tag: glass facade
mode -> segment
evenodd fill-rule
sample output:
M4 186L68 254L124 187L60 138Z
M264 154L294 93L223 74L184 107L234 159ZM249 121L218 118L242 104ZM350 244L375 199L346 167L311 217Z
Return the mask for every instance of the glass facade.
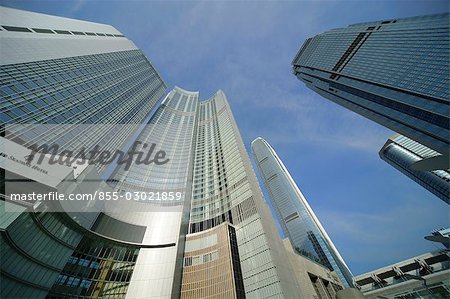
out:
M191 190L192 163L194 152L194 146L197 110L199 104L198 92L191 92L175 87L165 98L137 138L143 144L155 144L166 152L166 157L170 162L164 165L155 165L133 164L128 170L122 165L117 168L111 177L111 181L115 182L114 189L124 195L128 192L180 193L180 198L176 201L158 201L136 202L127 203L125 208L130 208L129 212L122 210L116 213L109 213L109 216L119 221L147 228L140 243L154 247L166 246L162 248L148 248L141 250L137 261L136 270L132 276L129 291L126 296L130 298L151 297L170 297L172 293L176 294L180 292L184 240L187 230ZM138 207L130 209L131 205Z
M345 28L331 30L307 39L292 62L294 74L310 88L324 97L418 142L444 155L448 155L449 149L450 122L448 58L449 54L449 13L434 15L356 24Z
M126 294L139 251L139 247L126 246L120 245L93 237L85 236L81 241L73 253L68 259L63 269L58 276L48 294L45 298L57 298L68 297L91 298L105 297L112 298L124 298Z
M421 171L412 169L410 166L417 162L427 158L439 156L439 153L421 144L401 135L397 135L390 138L385 144L380 151L379 154L382 159L409 177L448 204L450 204L450 174L448 170Z
M336 272L345 287L349 287L353 286L352 275L345 263L308 203L280 159L268 142L261 138L257 138L252 143L252 150L254 158L274 209L284 234L288 237L294 250L299 254L320 263L329 269Z
M82 147L89 149L98 144L107 149L116 149L121 147L131 133L143 120L151 109L161 97L165 89L165 85L140 50L125 51L65 58L0 66L1 81L2 111L0 115L1 122L7 124L7 136L13 136L26 146L45 143L61 145L65 149L76 149ZM52 131L37 129L36 124L103 124L100 126L86 126L90 131L84 131L82 126L51 126ZM104 126L104 124L127 124L127 126ZM120 127L120 131L114 130Z
M2 56L0 60L0 121L8 126L2 128L1 137L13 140L23 146L53 142L65 149L102 145L106 149L120 149L143 121L162 96L167 86L142 52L130 41L111 26L56 17L1 7L0 11L1 21L0 39L2 46ZM132 243L137 239L114 239L105 228L114 222L105 215L94 213L48 213L44 204L26 204L14 205L15 212L6 209L6 204L12 205L4 190L5 178L14 178L25 181L32 181L37 178L20 176L1 168L2 193L0 202L1 266L1 298L96 298L101 297L124 298L140 250L149 250ZM47 191L58 190L41 182L36 182L31 186ZM92 179L88 170L79 176L77 180ZM52 124L53 131L43 130L45 124ZM98 171L102 172L105 168L98 164ZM84 124L89 126L66 126Z

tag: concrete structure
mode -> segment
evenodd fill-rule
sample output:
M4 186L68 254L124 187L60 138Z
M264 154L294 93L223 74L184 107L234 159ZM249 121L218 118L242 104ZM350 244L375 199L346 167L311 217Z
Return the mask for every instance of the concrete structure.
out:
M359 290L352 288L348 289L346 289L338 291L336 294L336 299L365 299L365 298L362 293Z
M292 62L294 74L311 89L326 98L430 148L447 157L441 160L440 169L449 169L449 138L450 134L448 72L449 13L355 24L345 28L333 29L306 40Z
M435 195L448 204L450 204L450 174L449 170L437 170L427 171L415 170L413 166L419 162L428 159L441 156L439 153L413 140L401 135L397 135L390 138L381 149L379 153L380 157L385 161Z
M405 260L355 277L354 281L366 298L370 299L381 298L386 298L390 299L399 298L449 298L450 294L450 253L447 249L428 253L414 257Z
M443 244L444 249L433 251L414 257L405 260L355 277L355 284L367 298L386 298L390 299L405 298L450 298L450 261L449 238L450 228L433 231L431 235L425 237L425 239Z
M425 236L425 239L434 242L441 243L446 249L450 249L450 228L445 228L447 229L441 229L433 231L430 236Z
M290 263L293 267L296 278L300 287L300 291L298 298L332 299L336 298L336 293L343 289L342 283L334 271L331 271L326 267L303 256L298 254L293 248L289 240L284 238L283 242L288 253Z
M260 174L279 222L284 233L289 239L294 249L300 254L318 262L337 274L345 287L351 287L353 283L352 279L352 275L341 256L310 206L281 160L267 141L259 137L252 142L252 152Z

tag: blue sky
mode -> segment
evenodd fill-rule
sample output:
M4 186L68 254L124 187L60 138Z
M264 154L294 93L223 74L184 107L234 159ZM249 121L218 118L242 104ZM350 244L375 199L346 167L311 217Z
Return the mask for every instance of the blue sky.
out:
M190 90L199 90L202 98L210 97L219 88L226 93L247 148L255 137L262 136L271 143L289 170L354 274L359 274L437 248L434 244L422 238L433 229L449 226L449 210L448 206L380 159L377 152L392 132L319 96L304 86L292 73L290 63L300 46L306 38L327 30L359 22L442 12L448 11L448 1L294 1L234 2L214 1L190 2L165 1L14 1L2 0L2 5L28 10L113 25L143 50L171 89L175 85Z

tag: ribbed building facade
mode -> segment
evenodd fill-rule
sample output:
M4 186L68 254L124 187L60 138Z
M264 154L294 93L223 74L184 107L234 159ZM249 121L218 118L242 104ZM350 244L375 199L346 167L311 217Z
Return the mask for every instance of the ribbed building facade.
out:
M448 170L421 171L412 169L413 164L428 158L439 156L439 153L413 140L401 135L396 135L388 139L388 140L379 152L380 157L385 161L435 195L448 204L450 204L450 174Z
M234 286L237 298L241 298L244 291L246 298L295 297L299 289L291 268L287 260L287 254L282 244L273 219L265 202L235 121L225 95L221 90L211 98L199 104L193 179L192 197L187 245L192 237L202 234L219 234L223 224L227 224L230 236L229 240L217 237L217 243L221 240L223 246L229 242L235 242L236 251L230 253L233 259ZM206 277L199 287L210 288L212 294L217 294L220 284L208 286L215 279ZM212 243L204 241L207 245L201 245L202 251L208 246L213 253ZM199 294L186 292L186 297L198 298ZM193 271L185 261L183 272ZM235 247L230 245L230 251Z
M294 74L311 89L326 98L444 155L449 155L450 118L449 101L450 96L449 91L449 13L355 24L345 28L334 29L320 34L306 40L292 62Z
M274 150L267 141L262 138L257 138L252 143L252 152L260 174L266 188L269 197L283 231L285 235L289 240L293 248L297 253L317 262L331 270L335 271L344 286L349 287L353 286L352 275L350 271L312 209L299 189L286 168Z
M166 85L141 50L111 26L27 12L0 7L0 33L2 52L0 67L1 120L5 125L2 129L0 158L2 185L0 205L1 298L296 298L313 294L319 298L331 298L342 286L330 269L311 261L302 260L283 244L270 210L265 201L225 94L220 90L207 100L200 101L199 93L175 87L164 96ZM81 147L89 150L100 144L102 150L121 150L130 153L162 150L166 163L138 163L136 158L130 165L93 163L75 167L59 163L52 164L48 155L43 158L43 165L28 159L31 145L58 144L61 150L75 151ZM116 201L38 201L22 202L13 199L14 193L25 194L33 193L46 194L51 192L66 195L107 193L123 199ZM305 270L294 269L294 265L305 265Z

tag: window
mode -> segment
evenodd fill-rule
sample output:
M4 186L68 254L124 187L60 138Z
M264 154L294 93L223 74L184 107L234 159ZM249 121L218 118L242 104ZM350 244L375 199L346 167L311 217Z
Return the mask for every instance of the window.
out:
M70 35L72 34L68 31L62 30L54 30L56 33L61 34L66 34Z
M83 279L81 282L80 286L81 288L85 288L88 289L90 287L91 283L91 281L89 280Z
M191 266L192 264L192 257L185 257L184 261L184 265L185 267L187 266Z
M45 33L54 34L54 32L53 31L49 29L33 28L32 29L33 31L37 33Z
M66 275L59 275L56 281L56 283L60 285L64 284L65 281L67 277Z
M9 31L22 32L33 32L27 28L23 27L7 26L2 26L5 30Z

